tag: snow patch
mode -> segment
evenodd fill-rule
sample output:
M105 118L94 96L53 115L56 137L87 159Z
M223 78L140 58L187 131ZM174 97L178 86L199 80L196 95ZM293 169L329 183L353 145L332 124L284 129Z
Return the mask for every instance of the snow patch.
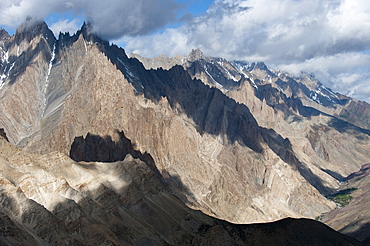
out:
M320 87L320 92L322 88L323 89L327 92L332 96L339 100L338 96L329 89L323 86Z
M144 89L144 86L139 82L140 80L134 75L123 61L118 57L117 56L117 60L123 65L128 76L127 77L129 78L127 78L132 84L134 80L138 81L140 86L141 86L142 89Z
M254 79L253 78L249 78L253 87L255 87L258 91L258 87L254 81Z
M212 80L217 87L223 88L223 86L215 80L209 72L208 73L207 67L208 66L204 65L205 72Z
M44 105L46 108L47 101L47 97L46 97L48 85L49 85L49 78L53 64L53 63L55 59L56 44L54 43L53 47L52 54L51 58L49 62L47 74L45 80L45 85L43 90L44 100ZM46 109L45 107L44 110L42 114L42 118L44 118L45 117Z
M7 50L6 52L0 47L1 50L3 54L3 57L1 58L3 63L9 63L8 58L9 60L9 53Z
M258 87L254 81L254 79L248 76L244 71L244 70L248 70L248 67L246 65L242 65L238 63L234 63L235 66L234 66L244 77L245 78L250 80L253 87L257 89L258 91Z
M267 79L269 83L272 84L272 77L269 75L268 75L264 78L265 82Z
M312 91L310 94L310 100L314 101L321 105L323 104L320 102L320 101L317 93Z
M2 74L0 77L0 90L2 88L4 84L7 77L5 74Z
M251 71L249 72L252 73L255 69L257 64L255 62L254 65Z
M13 68L15 64L15 62L13 62L10 67L8 71L8 77L10 73L10 72Z
M85 49L85 54L87 54L88 50L87 49L87 45L85 39L83 38L84 45Z
M333 98L333 97L339 100L339 98L332 92L323 86L320 86L316 92L311 92L311 96L313 93L316 94L316 99L318 94L319 95L320 95L326 98L330 101L334 103L336 103L335 99L334 101ZM329 96L324 92L321 90L323 89L331 95ZM316 101L321 104L319 101L315 100L313 101Z
M218 61L220 62L217 62L226 72L229 77L230 78L236 82L240 81L234 77L229 71L226 67L225 69L224 62L222 61Z
M8 77L9 77L10 73L13 68L15 64L15 62L13 62L10 66L9 70L7 72L7 66L5 67L4 72L0 77L0 89L2 89L3 85L4 87L5 81Z
M44 95L46 95L46 91L49 83L49 78L53 64L53 62L55 58L55 54L56 46L54 42L52 53L52 56L50 61L49 63L48 70L47 74L46 79L44 90Z
M185 62L186 64L187 59L188 58L184 57L181 59L181 66L184 66Z

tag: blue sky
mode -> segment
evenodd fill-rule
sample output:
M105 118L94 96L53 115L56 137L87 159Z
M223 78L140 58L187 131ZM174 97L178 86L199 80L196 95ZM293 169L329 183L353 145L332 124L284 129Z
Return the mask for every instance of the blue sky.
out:
M194 0L190 1L178 0L57 0L50 1L40 0L2 0L0 12L0 26L12 33L28 16L45 21L57 36L60 31L74 33L87 20L93 24L93 31L100 36L125 48L127 54L134 52L147 57L153 57L162 54L169 56L186 55L194 48L199 48L207 55L247 61L262 61L272 68L284 70L297 75L302 71L313 73L324 85L344 94L370 102L370 1L366 0L208 0Z
M186 5L186 12L188 12L194 15L202 14L202 13L206 12L210 5L212 4L213 0L195 0L189 1L184 0L180 1L177 1Z

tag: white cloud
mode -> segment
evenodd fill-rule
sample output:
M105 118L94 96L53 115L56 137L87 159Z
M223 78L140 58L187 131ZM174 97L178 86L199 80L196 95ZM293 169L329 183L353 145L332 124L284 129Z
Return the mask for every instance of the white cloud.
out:
M1 3L0 16L0 25L4 25L10 27L17 27L25 21L27 17L31 17L35 20L42 20L46 18L50 13L54 12L65 11L66 9L65 4L64 6L64 1L48 1L48 2L41 0L5 0L5 2Z
M359 88L363 88L370 72L369 64L369 55L364 53L370 46L370 1L364 0L226 0L216 0L205 15L196 17L176 29L168 29L162 33L145 37L136 37L128 39L125 47L128 52L133 51L146 56L187 54L192 48L200 48L206 55L251 61L265 61L270 67L283 68L294 72L303 70L317 73L317 77L326 85L343 93L350 93L363 100L370 101L369 93L359 94L360 90L350 90L346 88L345 77L356 72L359 76Z
M70 32L68 33L73 34L77 32L77 30L81 28L81 20L77 19L70 20L66 19L61 19L56 22L52 23L49 28L53 31L53 33L57 36L60 32L63 33Z
M297 76L302 70L310 73L314 73L319 80L325 85L333 90L360 100L370 102L370 70L368 64L370 64L370 54L359 53L355 52L350 52L346 53L339 53L334 55L330 55L312 58L299 63L293 63L282 65L278 65L279 69L289 71Z
M71 1L59 0L48 1L42 0L2 0L0 12L0 25L11 27L16 27L23 23L29 15L35 20L43 20L52 13L73 12L77 14L84 14L89 22L93 23L93 28L95 32L104 38L108 39L112 39L120 37L124 35L142 35L150 33L161 28L167 24L176 20L176 12L183 6L174 0L134 0L107 0L103 1L99 0L69 0Z
M336 75L333 79L334 84L332 88L337 91L341 91L345 94L351 97L357 98L357 99L365 101L370 102L370 74L369 72L363 73L358 73L354 72L356 73L340 73Z

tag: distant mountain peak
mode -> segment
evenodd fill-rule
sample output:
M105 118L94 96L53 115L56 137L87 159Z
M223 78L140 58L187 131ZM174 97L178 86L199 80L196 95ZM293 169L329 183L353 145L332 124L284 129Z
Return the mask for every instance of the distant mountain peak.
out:
M192 49L192 50L189 54L187 60L189 61L193 61L203 59L205 58L205 56L202 51L198 48L196 49Z
M10 35L9 34L5 29L1 28L0 29L0 40L5 40L10 38Z
M179 55L172 57L167 57L166 55L162 54L156 57L152 58L147 58L143 57L138 54L134 53L131 53L130 55L129 53L129 57L138 59L144 66L147 69L156 69L161 68L167 70L171 68L176 65L182 65L185 59L183 55Z
M42 35L48 42L51 47L53 42L55 42L55 37L53 33L49 28L47 24L43 21L35 21L31 19L28 19L27 21L22 24L19 28L17 28L15 36L15 42L18 46L24 39L28 42L29 42L36 37L40 35Z
M21 25L17 28L16 33L31 32L37 32L45 29L49 29L49 28L45 21L34 20L30 18L26 18L28 19Z
M265 63L260 61L255 63L255 68L257 68L261 70L269 70Z

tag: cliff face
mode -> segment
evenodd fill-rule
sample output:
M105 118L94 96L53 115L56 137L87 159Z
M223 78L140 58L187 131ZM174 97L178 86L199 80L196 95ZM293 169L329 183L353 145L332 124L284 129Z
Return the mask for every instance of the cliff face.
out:
M340 163L357 156L354 166L368 157L369 142L366 129L353 125L342 125L342 121L334 121L334 127L328 123L333 117L305 106L299 101L280 92L265 81L252 80L252 71L242 70L248 77L243 77L234 66L223 63L222 67L230 67L230 77L225 78L228 87L213 82L198 79L198 71L205 76L213 73L207 57L207 74L197 62L203 55L197 52L187 64L194 71L194 75L179 65L169 69L146 70L137 59L127 57L124 50L109 44L90 33L87 24L75 35L61 34L57 40L51 35L44 22L33 29L19 29L16 34L4 43L5 54L8 54L3 72L3 85L0 91L0 127L4 128L10 142L36 156L28 158L42 158L53 167L45 167L54 175L59 172L72 172L50 179L50 183L57 182L64 193L63 198L51 195L46 198L38 191L27 193L22 189L17 201L31 199L36 202L35 206L43 205L50 213L61 200L60 214L71 206L71 213L89 213L83 211L84 205L92 199L105 199L101 206L109 206L109 201L128 196L127 206L132 210L149 208L158 214L157 207L171 208L171 204L176 203L173 193L186 204L207 214L236 223L265 222L287 217L315 217L334 208L335 204L324 197L340 185L334 174L342 175L355 168L350 166L339 167ZM150 176L150 181L136 180L133 172L125 169L130 167L143 170L145 177ZM336 138L337 151L322 144L325 138ZM112 228L100 221L101 234L111 235ZM253 71L271 74L263 64L257 64ZM134 238L141 238L139 225L130 231ZM83 205L78 205L81 198L80 192L90 195ZM170 227L160 232L150 231L149 235L167 235ZM333 162L337 153L340 158L348 156L336 166ZM113 208L121 219L128 215L117 208ZM350 144L355 145L356 149L342 153ZM20 185L12 185L8 184L14 193ZM146 190L157 198L146 198ZM60 162L64 171L57 169L55 165ZM27 230L23 228L22 235L27 238ZM57 186L46 193L55 193ZM40 180L35 183L37 187L42 186ZM140 212L137 216L148 216ZM72 240L83 240L79 237Z

